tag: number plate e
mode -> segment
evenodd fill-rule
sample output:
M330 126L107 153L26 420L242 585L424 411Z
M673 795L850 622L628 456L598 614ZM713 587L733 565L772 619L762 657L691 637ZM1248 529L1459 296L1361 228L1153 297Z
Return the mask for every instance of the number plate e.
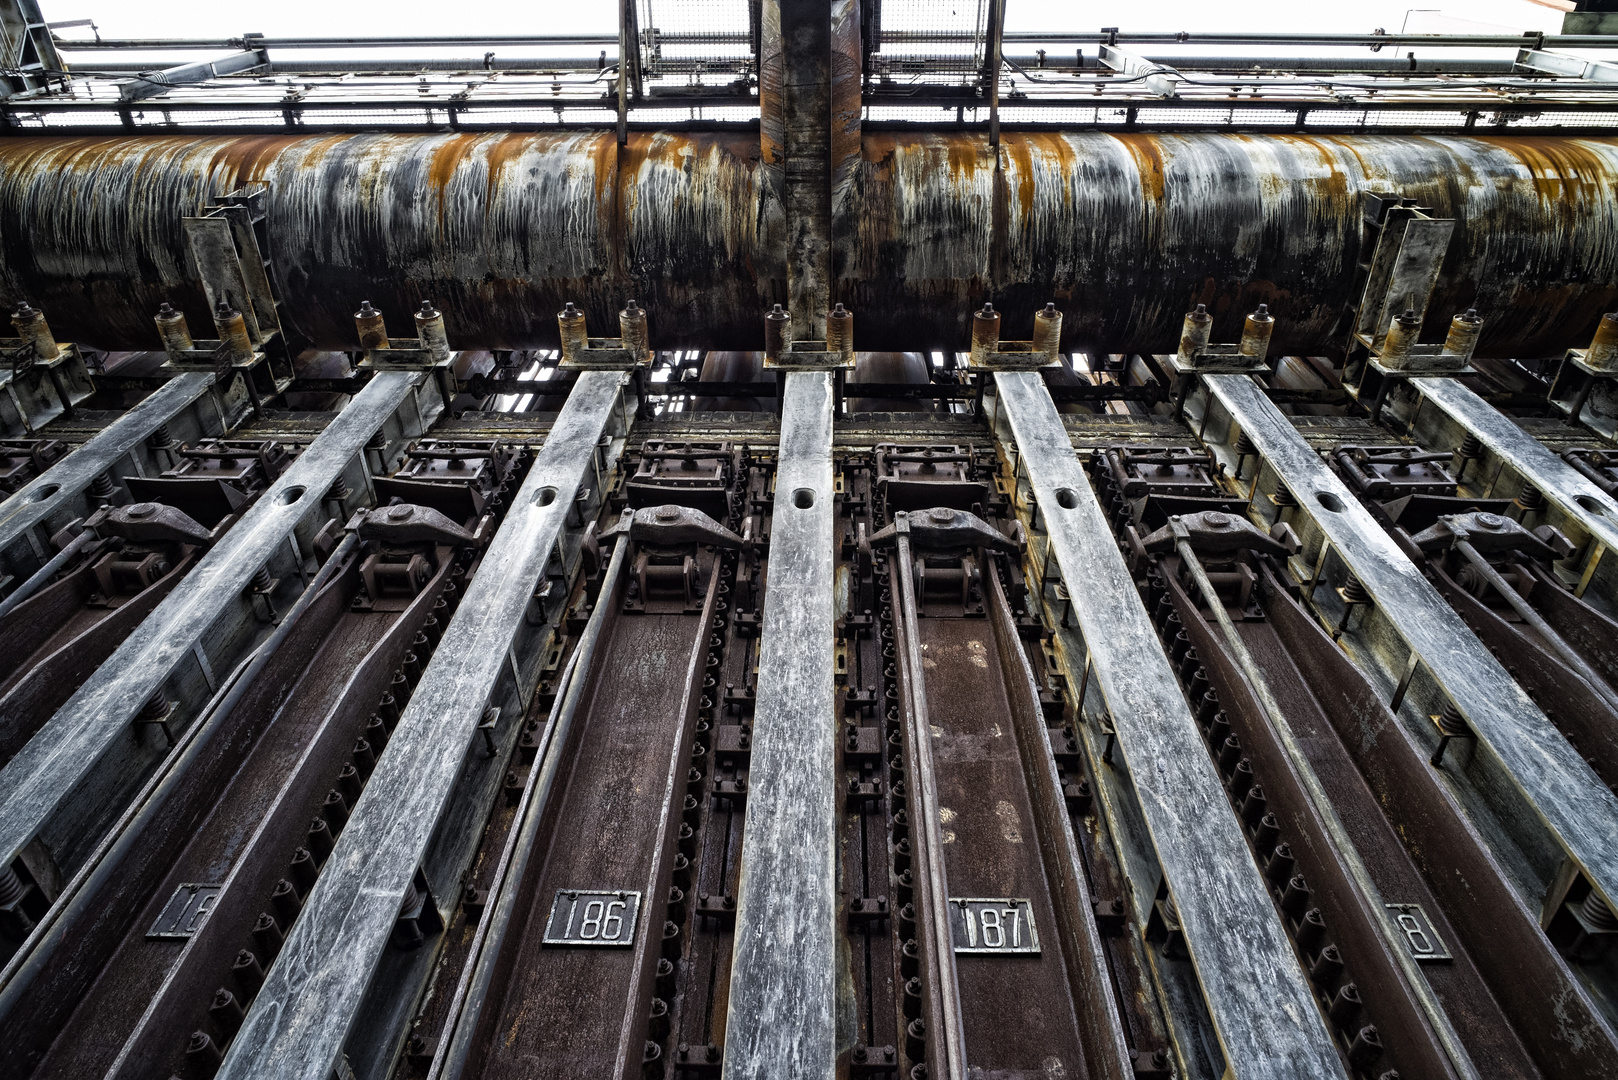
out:
M1402 941L1413 958L1421 962L1445 962L1453 959L1420 905L1412 903L1389 903L1385 906L1398 938Z
M1040 945L1030 900L1025 898L951 898L948 907L954 951L959 954L1040 954Z
M633 945L642 893L636 891L608 890L561 889L555 895L543 939L543 944L561 946L612 946L627 947Z

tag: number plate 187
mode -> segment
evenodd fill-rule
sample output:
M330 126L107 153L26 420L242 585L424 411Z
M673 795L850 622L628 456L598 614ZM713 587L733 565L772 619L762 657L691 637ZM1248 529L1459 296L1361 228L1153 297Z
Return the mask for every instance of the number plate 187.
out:
M1030 900L1023 898L950 898L948 908L955 953L1004 954L1039 954L1040 946Z
M629 946L633 944L641 897L638 891L563 889L556 892L543 939L544 945L587 946Z

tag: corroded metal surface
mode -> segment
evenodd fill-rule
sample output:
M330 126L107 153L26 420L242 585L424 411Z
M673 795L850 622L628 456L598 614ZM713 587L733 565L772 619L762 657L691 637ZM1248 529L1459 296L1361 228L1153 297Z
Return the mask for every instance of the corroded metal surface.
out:
M740 879L723 1074L729 1080L766 1076L795 1080L827 1080L836 1075L838 1033L834 1006L838 929L835 762L838 727L833 670L834 576L831 374L818 372L787 375L770 551L769 589L766 594L758 666L755 730Z
M1113 555L1108 524L1036 372L1000 372L993 375L1005 420L1000 437L1016 444L1030 495L1047 523L1049 552L1065 580L1083 585L1071 588L1072 606L1089 652L1087 663L1104 698L1164 878L1177 907L1179 921L1230 1075L1247 1077L1346 1076L1301 970L1237 824L1225 811L1220 779L1200 747L1194 720L1124 563ZM1151 904L1150 891L1135 902Z
M839 298L859 314L861 348L962 348L968 311L987 298L1015 313L1054 299L1069 313L1063 347L1169 352L1188 304L1203 301L1228 331L1260 301L1276 313L1275 351L1320 353L1337 345L1335 327L1359 257L1361 191L1396 191L1458 222L1433 305L1441 313L1476 305L1486 319L1479 355L1536 355L1586 336L1618 298L1618 250L1604 243L1618 217L1618 139L1008 132L996 157L976 135L864 132L858 171L839 192L836 218L857 230L835 243ZM780 224L764 201L759 138L749 133L634 133L620 153L612 133L553 133L8 139L0 142L0 298L42 306L62 335L109 348L155 345L151 314L168 298L205 326L203 301L185 266L178 219L247 181L267 181L271 253L286 293L289 321L320 347L353 347L353 305L367 297L400 326L424 298L436 302L457 345L496 348L555 346L554 311L571 298L604 327L631 294L646 308L661 347L759 348L761 312L787 296Z

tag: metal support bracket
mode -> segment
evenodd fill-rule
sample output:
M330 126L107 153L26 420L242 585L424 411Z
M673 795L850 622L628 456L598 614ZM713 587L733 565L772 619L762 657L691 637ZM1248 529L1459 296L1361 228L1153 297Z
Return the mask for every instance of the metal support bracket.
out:
M1618 415L1613 412L1611 406L1613 399L1618 396L1618 372L1594 366L1587 362L1587 350L1575 349L1568 351L1559 367L1546 398L1551 407L1565 415L1571 426L1584 425L1610 439L1618 438ZM1591 407L1592 398L1605 407Z
M1409 385L1460 431L1475 438L1501 467L1510 469L1522 483L1537 489L1554 511L1553 520L1543 522L1559 526L1576 546L1583 548L1586 564L1597 557L1597 548L1618 549L1618 500L1537 441L1534 437L1457 380L1441 378L1410 379ZM1424 410L1424 416L1433 417L1435 410ZM1423 421L1419 427L1425 430L1429 421ZM1500 481L1496 480L1493 487L1500 491ZM1420 439L1427 431L1417 430ZM1585 543L1592 537L1596 544Z
M92 396L96 390L80 347L72 342L58 342L58 355L50 360L34 359L25 363L0 362L0 387L5 393L0 399L0 435L17 436L34 432L56 418L73 414L74 407ZM24 338L0 337L0 353L18 356L32 344Z
M75 518L86 518L96 507L85 491L98 477L126 468L134 474L157 473L168 466L157 459L148 439L161 428L167 428L172 439L192 442L224 432L223 417L216 398L209 393L215 382L212 374L192 373L170 380L84 444L66 455L0 504L0 572L25 580L47 561L51 536Z

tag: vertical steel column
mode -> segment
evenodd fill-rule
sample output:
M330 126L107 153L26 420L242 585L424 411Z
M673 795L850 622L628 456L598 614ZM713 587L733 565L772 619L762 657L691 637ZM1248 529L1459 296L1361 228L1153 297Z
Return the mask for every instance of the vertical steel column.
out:
M838 883L836 867L836 736L833 585L834 564L832 440L833 376L828 371L787 375L759 661L754 730L723 1067L724 1080L832 1080L837 1054L835 1021Z
M989 145L996 148L1000 142L999 91L998 79L1002 66L1002 53L1005 12L1005 0L990 0L986 36L985 60L982 74L984 95L988 103L989 113Z
M452 821L466 856L433 860L433 844L471 754L488 763L504 759L483 757L476 731L489 706L502 707L511 718L501 723L505 750L519 729L525 692L512 678L517 642L581 488L591 476L599 441L619 408L625 375L615 371L585 371L579 376L426 670L219 1070L215 1080L273 1077L330 1080L415 876L424 863L436 897L450 898L482 822Z
M761 150L767 200L777 205L785 223L784 260L789 312L796 340L823 340L837 262L846 261L853 247L851 214L837 211L847 205L860 152L860 32L857 0L763 1L760 70Z
M1046 387L1037 372L999 372L994 375L999 405L1015 440L1016 452L1083 633L1094 679L1104 697L1159 862L1170 889L1209 1012L1232 1075L1240 1078L1342 1077L1343 1066L1214 769L1186 701Z

